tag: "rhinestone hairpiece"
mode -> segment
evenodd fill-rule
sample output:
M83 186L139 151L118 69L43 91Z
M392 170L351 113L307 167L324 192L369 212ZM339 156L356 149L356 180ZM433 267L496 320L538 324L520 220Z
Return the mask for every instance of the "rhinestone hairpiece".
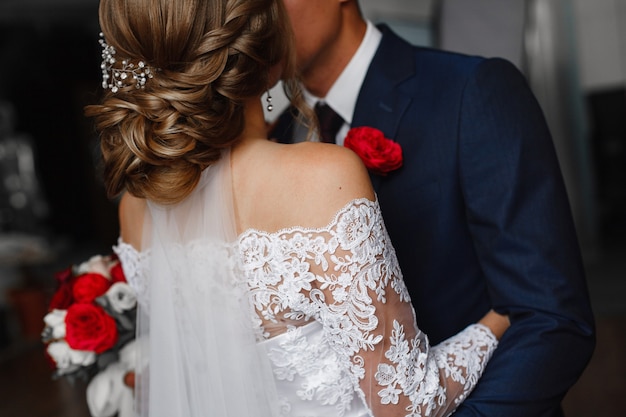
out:
M127 59L121 60L121 68L113 68L117 61L115 57L116 52L115 48L107 43L104 38L104 35L101 31L99 42L102 47L102 61L101 65L102 75L102 88L109 89L114 93L118 92L120 88L134 84L137 89L143 89L148 79L153 78L153 71L150 66L146 65L143 61L139 61L136 66Z

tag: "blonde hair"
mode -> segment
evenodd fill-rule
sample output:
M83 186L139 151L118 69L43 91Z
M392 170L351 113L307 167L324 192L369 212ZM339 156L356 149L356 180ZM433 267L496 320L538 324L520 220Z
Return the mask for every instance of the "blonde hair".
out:
M243 103L247 98L259 96L269 87L271 66L282 65L287 94L298 102L302 101L296 78L291 28L281 0L101 0L99 13L101 29L108 44L114 47L119 60L143 61L153 69L154 78L147 81L144 88L139 89L132 85L123 87L115 93L107 89L100 104L86 106L86 115L95 118L95 125L100 134L104 168L103 175L108 196L112 198L127 190L133 195L165 204L175 203L185 198L197 184L203 169L218 160L223 149L234 146L244 128Z

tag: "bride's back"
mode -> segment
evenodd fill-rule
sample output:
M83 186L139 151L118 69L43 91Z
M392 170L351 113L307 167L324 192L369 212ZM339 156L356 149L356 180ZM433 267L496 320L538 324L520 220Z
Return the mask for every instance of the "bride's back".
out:
M374 195L366 171L361 162L353 152L341 147L317 143L302 143L294 145L277 144L266 140L252 140L244 143L232 151L231 160L235 214L238 234L250 228L271 232L295 226L315 228L326 226L336 212L352 199L365 197L374 200Z
M350 150L334 145L315 143L303 143L292 145L279 144L263 139L244 141L231 151L232 189L237 235L248 229L272 232L296 226L311 228L324 227L331 221L335 213L351 200L358 198L375 199L367 172L359 158ZM127 193L121 199L119 213L122 239L140 251L146 202Z

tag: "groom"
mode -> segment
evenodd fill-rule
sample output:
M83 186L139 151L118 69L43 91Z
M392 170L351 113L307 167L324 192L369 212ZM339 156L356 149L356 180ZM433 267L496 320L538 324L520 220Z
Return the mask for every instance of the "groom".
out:
M384 176L371 177L417 313L418 324L434 344L478 320L490 307L510 315L511 325L475 390L454 416L562 416L560 401L587 365L594 347L594 325L574 227L556 155L544 118L522 75L509 63L500 59L483 59L410 46L384 26L376 28L362 18L357 0L284 0L295 32L298 59L309 104L325 101L340 115L339 132L330 139L341 145L349 127L366 126L378 128L402 147L404 166ZM304 129L293 125L293 116L289 110L281 116L272 134L281 141L288 141Z

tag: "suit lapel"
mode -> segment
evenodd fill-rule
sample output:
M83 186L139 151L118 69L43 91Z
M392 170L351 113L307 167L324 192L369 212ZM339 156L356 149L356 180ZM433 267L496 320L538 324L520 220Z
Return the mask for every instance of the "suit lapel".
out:
M385 24L379 27L383 35L379 47L371 63L358 96L351 127L366 126L374 127L382 131L386 137L396 140L402 145L401 138L397 138L398 127L411 101L411 97L403 92L402 83L412 81L416 71L414 58L415 54L412 46L396 35ZM294 118L295 110L291 107L284 112L270 129L270 136L283 143L291 143L293 138ZM377 175L370 175L374 187L377 191L382 177Z
M412 46L397 36L387 27L383 25L380 28L383 34L382 40L369 68L360 91L353 116L352 127L365 126L373 127L382 131L386 137L396 140L398 128L406 110L411 102L411 98L402 91L401 84L414 76L415 72L414 52ZM381 176L370 175L376 191L381 181Z

